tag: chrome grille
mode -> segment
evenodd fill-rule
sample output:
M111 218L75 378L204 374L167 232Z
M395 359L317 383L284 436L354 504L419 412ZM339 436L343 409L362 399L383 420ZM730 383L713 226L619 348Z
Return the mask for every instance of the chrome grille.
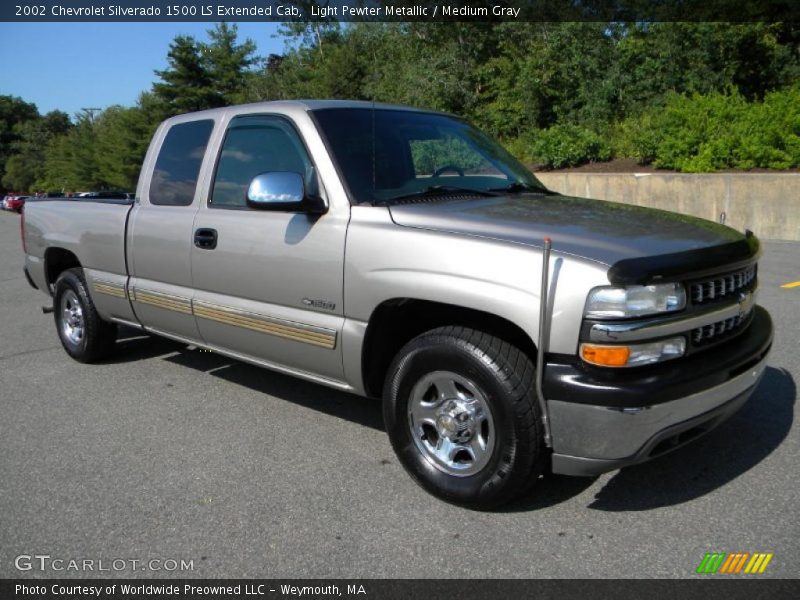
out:
M752 265L743 269L730 273L701 281L690 283L690 295L693 304L705 304L728 297L739 292L750 288L754 281L756 276L756 265Z
M691 338L692 342L695 346L704 344L718 340L721 336L733 333L745 324L749 318L752 312L752 308L746 312L714 323L695 328L691 332Z

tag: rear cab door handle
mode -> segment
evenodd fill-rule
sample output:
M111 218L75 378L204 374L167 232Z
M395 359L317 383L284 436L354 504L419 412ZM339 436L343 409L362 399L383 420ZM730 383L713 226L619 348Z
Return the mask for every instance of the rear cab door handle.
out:
M218 235L217 230L208 228L198 228L194 234L194 243L198 248L207 249L214 249L217 245Z

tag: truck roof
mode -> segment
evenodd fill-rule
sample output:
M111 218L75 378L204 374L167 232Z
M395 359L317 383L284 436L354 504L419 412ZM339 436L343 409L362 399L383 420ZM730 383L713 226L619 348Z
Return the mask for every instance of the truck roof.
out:
M229 106L183 114L172 117L166 120L168 122L190 120L204 117L213 118L225 114L230 115L255 113L263 111L286 113L301 112L324 109L343 108L383 109L446 114L442 112L430 109L418 108L403 105L354 100L332 100L297 99L261 102Z

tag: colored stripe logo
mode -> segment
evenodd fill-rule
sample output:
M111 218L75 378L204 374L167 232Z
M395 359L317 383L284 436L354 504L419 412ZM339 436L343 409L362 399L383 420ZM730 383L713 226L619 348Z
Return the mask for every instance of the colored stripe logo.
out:
M726 574L759 574L764 573L767 566L773 557L773 553L748 553L706 553L696 570L697 574L713 574L717 573Z

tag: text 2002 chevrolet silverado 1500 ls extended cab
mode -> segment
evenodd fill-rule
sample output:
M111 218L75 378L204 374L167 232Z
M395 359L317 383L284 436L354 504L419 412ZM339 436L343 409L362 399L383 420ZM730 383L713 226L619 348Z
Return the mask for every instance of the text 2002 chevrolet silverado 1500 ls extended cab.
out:
M759 244L756 237L701 219L632 206L568 197L549 192L501 147L459 118L434 112L357 102L293 101L231 107L174 117L161 124L146 155L134 201L40 201L26 205L23 234L28 278L35 287L53 296L57 333L70 356L87 363L101 358L112 348L117 323L128 325L339 389L383 399L385 426L400 462L421 485L444 499L476 507L492 507L525 491L544 471L587 476L644 461L709 430L742 405L761 377L774 332L768 312L755 305Z

